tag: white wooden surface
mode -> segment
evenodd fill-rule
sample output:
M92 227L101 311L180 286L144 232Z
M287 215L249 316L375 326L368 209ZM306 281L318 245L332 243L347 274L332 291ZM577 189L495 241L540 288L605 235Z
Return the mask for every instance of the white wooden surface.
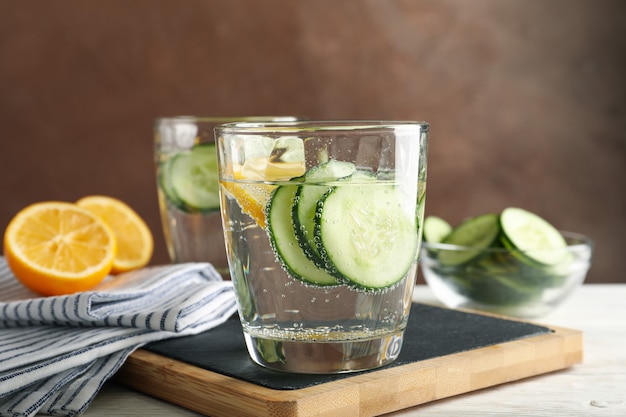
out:
M575 294L553 313L536 321L542 324L549 324L581 330L584 334L585 359L583 363L566 370L494 387L388 414L394 417L493 416L573 416L626 416L626 284L593 285L583 285ZM86 417L117 416L125 417L140 416L201 416L196 413L128 389L112 382L106 384L85 413ZM426 286L417 286L414 297L415 301L438 304Z

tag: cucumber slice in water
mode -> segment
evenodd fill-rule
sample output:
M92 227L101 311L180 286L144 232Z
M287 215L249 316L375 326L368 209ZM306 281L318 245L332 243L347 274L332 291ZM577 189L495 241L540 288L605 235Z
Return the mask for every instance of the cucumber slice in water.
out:
M182 210L186 210L185 206L178 196L174 191L169 173L169 160L160 163L157 176L160 189L164 194L169 204L171 204Z
M535 214L520 208L511 207L503 210L500 216L500 222L504 238L502 239L505 246L525 252L519 254L520 258L541 265L551 266L560 264L567 260L569 256L568 252L565 250L567 243L561 233L547 221Z
M268 211L267 218L269 239L273 250L283 267L292 277L311 284L320 286L339 285L335 277L316 265L305 253L297 240L295 227L292 217L292 210L298 189L298 185L284 185L275 189L268 204Z
M318 244L315 240L315 215L318 202L331 189L330 183L353 175L356 169L353 163L332 160L309 169L305 175L305 184L299 186L297 191L292 214L299 244L307 256L320 267L324 267L324 263L319 254Z
M273 250L284 269L293 277L312 285L327 286L347 283L351 286L368 290L388 288L399 282L408 272L415 261L418 248L417 222L415 214L415 204L407 204L407 196L393 186L373 182L375 176L370 172L359 172L352 163L329 161L307 171L300 185L283 185L274 190L267 207L268 235Z
M191 150L182 152L176 155L169 160L165 169L162 183L167 184L163 188L171 201L180 201L187 209L201 211L210 211L219 210L219 194L217 158L215 143L195 145Z
M351 284L359 288L369 290L382 289L393 286L405 277L415 260L418 247L417 227L415 214L406 212L406 197L392 186L378 183L367 184L357 180L356 184L351 181L346 181L346 185L338 185L328 192L318 205L315 234L322 244L321 256L333 264L338 272Z
M439 254L439 259L442 264L451 266L464 264L478 257L488 248L492 246L499 236L500 232L499 215L489 213L467 219L451 231L448 235L441 243L468 247L465 249L441 251Z

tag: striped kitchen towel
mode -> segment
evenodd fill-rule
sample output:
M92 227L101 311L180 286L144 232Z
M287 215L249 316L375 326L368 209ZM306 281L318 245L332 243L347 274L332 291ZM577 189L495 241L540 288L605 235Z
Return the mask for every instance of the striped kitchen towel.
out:
M190 263L146 268L108 278L94 290L65 296L41 297L29 291L16 280L4 259L0 256L0 416L30 416L40 413L52 415L78 415L86 409L105 381L110 378L134 350L146 343L167 338L196 334L221 324L237 311L232 282L223 280L209 263Z

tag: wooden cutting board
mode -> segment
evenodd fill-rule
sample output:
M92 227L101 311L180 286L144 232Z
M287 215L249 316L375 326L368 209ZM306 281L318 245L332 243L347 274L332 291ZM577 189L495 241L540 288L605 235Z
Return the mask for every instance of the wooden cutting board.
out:
M233 320L200 335L173 339L151 344L131 355L115 377L117 381L145 393L210 416L221 417L243 416L248 417L374 416L520 379L566 368L583 361L583 334L577 330L544 326L487 315L416 304L412 310L401 355L394 364L375 370L351 374L329 375L295 375L267 370L252 363L248 357L238 321Z

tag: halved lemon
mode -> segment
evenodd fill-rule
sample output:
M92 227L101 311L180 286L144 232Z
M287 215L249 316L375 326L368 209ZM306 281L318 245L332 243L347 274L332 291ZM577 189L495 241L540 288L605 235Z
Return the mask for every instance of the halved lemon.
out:
M113 231L102 219L87 210L70 203L60 202L42 202L25 207L9 222L4 237L4 252L7 262L17 279L30 289L42 295L62 295L91 289L103 280L111 270L116 251L116 241Z
M154 246L152 233L142 218L127 204L117 199L106 196L86 196L76 202L77 205L99 216L108 224L115 234L117 245L117 251L113 263L112 273L116 274L145 266L151 259Z
M270 198L273 191L277 186L266 182L286 181L304 174L305 167L303 162L286 163L284 162L268 162L267 159L260 158L246 161L245 165L238 165L234 167L234 177L237 182L222 182L223 186L227 193L235 199L241 208L243 212L251 216L261 228L265 228L266 222L265 206Z
M264 184L223 182L224 190L237 201L242 211L251 217L261 228L265 228L266 224L265 211L265 206L270 197L272 192L277 187L274 185Z

